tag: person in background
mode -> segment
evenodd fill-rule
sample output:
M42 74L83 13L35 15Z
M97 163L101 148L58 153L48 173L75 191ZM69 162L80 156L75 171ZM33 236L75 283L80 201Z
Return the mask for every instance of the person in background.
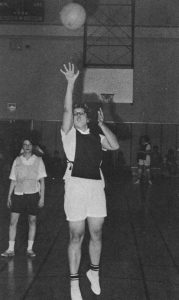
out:
M44 178L47 176L44 164L41 157L36 156L33 152L33 145L32 141L29 137L23 138L22 148L18 157L16 157L13 163L10 174L10 180L11 180L8 194L7 205L11 212L10 218L9 235L9 246L7 250L0 255L3 257L11 257L15 255L15 242L17 226L20 214L24 213L28 213L28 221L29 225L28 240L27 255L31 257L37 256L33 250L33 246L36 232L36 220L39 209L44 206L44 201L45 183Z
M159 151L159 147L156 145L154 145L151 153L151 166L155 168L160 168L162 167L162 163L163 161L161 153Z
M170 175L176 175L177 171L177 158L176 151L174 149L170 148L167 153L166 156L166 164L169 176Z
M79 74L78 69L75 73L75 68L73 64L69 63L68 65L63 65L62 73L65 77L67 81L67 85L61 131L63 145L67 160L67 168L64 176L65 184L64 207L69 226L69 234L70 236L68 248L68 253L70 273L70 291L72 300L82 300L79 282L79 270L81 258L81 248L85 232L85 223L87 220L90 236L89 246L90 268L86 274L90 282L93 293L97 295L101 293L99 278L99 268L102 246L102 229L106 213L106 201L104 189L104 179L100 168L102 156L102 149L109 150L117 150L119 146L116 136L111 131L104 122L104 118L101 108L98 112L98 125L103 134L92 132L89 128L89 115L88 107L84 104L77 104L73 106L73 92L75 82Z
M145 174L146 174L147 179L149 184L152 184L151 177L150 167L151 165L151 146L149 137L146 135L144 135L140 137L139 142L139 150L137 154L138 170L138 177L136 182L135 183L135 184L139 184L141 180L143 172Z

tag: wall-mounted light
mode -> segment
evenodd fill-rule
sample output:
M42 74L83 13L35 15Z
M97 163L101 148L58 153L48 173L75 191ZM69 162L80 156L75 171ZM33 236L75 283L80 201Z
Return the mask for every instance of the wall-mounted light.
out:
M7 108L9 112L13 112L16 111L16 103L7 103Z

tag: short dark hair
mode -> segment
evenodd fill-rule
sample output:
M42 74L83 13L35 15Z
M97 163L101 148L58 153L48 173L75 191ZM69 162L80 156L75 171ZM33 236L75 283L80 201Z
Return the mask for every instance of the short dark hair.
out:
M26 136L21 139L22 145L26 139L27 140L33 145L34 145L34 142L31 136Z
M74 109L78 108L82 108L89 118L89 116L90 110L87 104L85 103L75 103L73 106L73 112L74 110Z
M148 135L142 135L139 140L139 144L141 144L143 140L148 143L150 143L150 139Z
M89 109L88 105L85 103L74 103L73 108L73 110L77 108L82 108L86 111L90 110Z

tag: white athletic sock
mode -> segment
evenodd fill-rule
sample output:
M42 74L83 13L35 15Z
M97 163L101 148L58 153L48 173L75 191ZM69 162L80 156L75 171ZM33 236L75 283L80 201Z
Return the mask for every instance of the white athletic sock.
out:
M70 288L71 300L83 300L80 289L79 284L79 275L77 274L73 274L75 275L70 275L70 280L71 278L70 284Z
M15 243L15 241L9 241L9 246L7 250L12 251L14 251Z
M28 241L28 246L27 250L30 251L28 250L32 250L32 249L34 242L35 241L29 240Z

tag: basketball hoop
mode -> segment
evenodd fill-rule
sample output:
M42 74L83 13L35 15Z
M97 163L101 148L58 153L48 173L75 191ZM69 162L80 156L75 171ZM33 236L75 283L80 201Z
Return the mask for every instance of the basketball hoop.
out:
M99 95L101 96L100 99L103 103L112 103L113 101L114 94L111 94L103 93Z

